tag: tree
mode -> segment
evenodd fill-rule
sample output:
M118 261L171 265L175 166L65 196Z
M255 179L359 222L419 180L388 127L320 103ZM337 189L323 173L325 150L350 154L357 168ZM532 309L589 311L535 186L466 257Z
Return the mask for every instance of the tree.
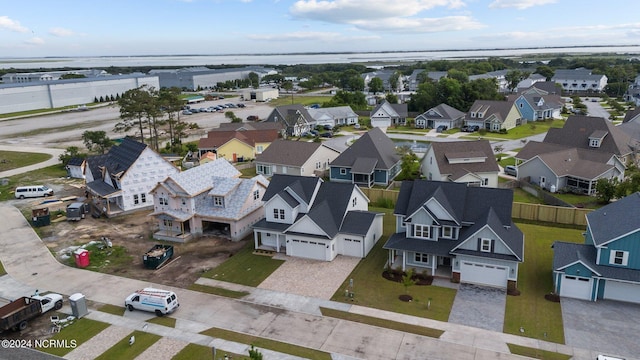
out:
M616 189L618 181L617 178L607 179L602 178L597 180L596 185L596 192L597 192L596 196L599 201L603 203L608 203L612 200L616 193Z
M374 95L378 93L378 92L382 92L384 89L383 81L379 77L375 77L370 80L369 85L369 91L374 93Z
M85 131L82 135L83 142L84 144L90 152L94 151L98 153L103 154L113 145L113 141L108 138L105 131Z
M388 93L387 95L386 93L385 99L390 103L394 104L398 104L398 99L397 95L392 93Z
M391 91L394 92L401 90L400 87L400 78L401 74L397 71L390 75L388 82L389 80L389 86Z
M259 87L260 79L258 74L254 72L250 72L248 75L248 80L250 81L251 87L256 88L258 88Z
M142 143L145 143L145 138L143 130L143 122L146 112L146 104L151 101L151 97L147 91L143 90L143 86L138 88L127 90L118 101L118 105L120 106L120 118L127 120L137 120L139 127L140 135Z
M281 86L287 92L293 91L292 90L294 86L292 81L284 81Z
M249 352L249 356L251 360L261 360L263 359L263 355L262 354L258 349L254 348L254 345L251 345L251 347L248 352Z
M415 285L416 281L413 278L414 272L413 268L409 268L409 270L402 277L402 283L405 289L405 293L408 293L408 288L414 285Z
M403 145L398 148L398 152L401 156L401 171L397 179L400 180L413 180L418 178L420 174L420 164L417 155L413 152L409 146Z
M509 89L512 91L517 88L518 83L523 80L527 78L529 75L529 73L520 71L518 70L511 70L506 73L505 78L507 80Z
M66 148L64 153L59 156L59 160L65 168L66 166L72 158L78 157L82 158L86 158L86 154L84 154L80 153L79 148L75 146L71 146Z
M159 94L159 104L168 117L167 122L169 126L170 146L171 151L177 151L173 148L175 144L181 144L181 139L174 130L176 123L181 121L179 115L184 102L179 96L181 94L181 90L175 86L171 88L161 88Z

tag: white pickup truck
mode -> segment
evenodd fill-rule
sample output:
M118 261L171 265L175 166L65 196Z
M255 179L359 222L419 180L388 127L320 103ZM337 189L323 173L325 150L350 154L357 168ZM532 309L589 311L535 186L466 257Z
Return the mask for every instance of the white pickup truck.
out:
M53 309L58 310L62 308L63 304L63 297L59 294L51 293L44 295L36 295L29 297L22 297L11 302L0 308L0 331L11 330L23 330L27 327L27 322L33 318L49 311Z

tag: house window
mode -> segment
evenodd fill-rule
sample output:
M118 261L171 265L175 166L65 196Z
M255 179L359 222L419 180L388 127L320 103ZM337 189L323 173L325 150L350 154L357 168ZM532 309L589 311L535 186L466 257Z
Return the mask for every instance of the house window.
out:
M213 198L214 206L221 207L225 206L224 205L224 198L219 196L214 196Z
M168 205L168 199L166 198L160 197L159 200L159 204L162 205Z
M253 200L255 200L259 199L259 190L254 190L253 195Z
M316 161L316 169L321 169L322 164L319 160L317 163Z
M163 225L168 228L171 228L172 226L172 220L165 220L167 219L163 220Z
M426 225L414 225L414 237L421 238L430 238L430 226Z
M271 175L271 167L270 165L258 164L257 167L257 173L265 175Z
M415 262L427 264L429 263L429 255L427 254L419 253L415 253L415 259L414 257Z
M612 250L610 253L610 264L614 265L618 265L625 266L628 264L628 254L630 254L626 251Z
M352 200L352 205L354 208L357 204L357 199L355 196Z
M592 147L596 148L600 147L600 140L598 139L590 139L590 147Z
M490 239L483 239L485 238L481 239L481 246L480 250L483 252L491 252L491 248L492 240Z
M340 175L346 175L347 173L347 172L346 168L340 168Z
M284 209L274 209L273 218L275 219L279 219L284 220L285 218L285 214Z
M138 205L139 203L139 196L138 194L134 194L133 197L134 205Z
M274 219L278 219L278 213L279 215L278 209L274 209L273 212L273 217Z
M442 237L445 238L452 239L453 237L453 227L449 226L443 226L442 229Z
M284 209L279 209L279 215L281 220L284 220L285 218L285 214Z
M256 147L256 151L259 155L260 154L263 152L263 145L259 145Z
M146 195L147 194L143 193L139 196L141 196L141 201L142 203L146 203Z
M483 181L482 185L485 186L487 186L489 184L489 180L488 178L484 178Z

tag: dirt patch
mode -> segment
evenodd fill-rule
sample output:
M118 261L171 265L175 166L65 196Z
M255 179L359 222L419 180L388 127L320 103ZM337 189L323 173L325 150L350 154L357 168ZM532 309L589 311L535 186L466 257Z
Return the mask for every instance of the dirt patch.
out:
M110 262L99 270L101 272L173 286L187 288L205 271L215 267L245 246L248 240L233 242L223 237L206 236L184 243L163 242L152 239L152 235L156 228L154 219L149 216L151 210L144 210L112 218L94 218L87 214L85 218L76 222L69 222L56 211L51 211L51 225L35 228L43 241L61 263L75 267L73 259L68 257L75 248L93 241L100 241L104 236L110 240L114 249L122 247L127 256L122 257L126 260ZM142 256L155 245L160 243L174 245L174 254L170 262L157 270L144 268ZM62 184L56 191L56 197L61 198L69 196L85 196L81 187ZM33 203L33 201L17 204L25 213L29 213Z

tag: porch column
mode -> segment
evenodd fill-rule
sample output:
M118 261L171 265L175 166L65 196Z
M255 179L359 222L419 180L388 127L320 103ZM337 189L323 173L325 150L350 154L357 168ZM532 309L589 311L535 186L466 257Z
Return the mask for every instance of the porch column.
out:
M432 270L431 275L434 276L435 276L435 272L437 267L437 256L435 255L431 255L432 259Z
M396 251L392 249L388 251L388 264L389 268L391 268L393 263L393 252Z
M402 257L402 271L405 271L406 267L406 251L403 251L402 254L403 254Z
M258 232L254 230L254 249L257 249L258 247Z

